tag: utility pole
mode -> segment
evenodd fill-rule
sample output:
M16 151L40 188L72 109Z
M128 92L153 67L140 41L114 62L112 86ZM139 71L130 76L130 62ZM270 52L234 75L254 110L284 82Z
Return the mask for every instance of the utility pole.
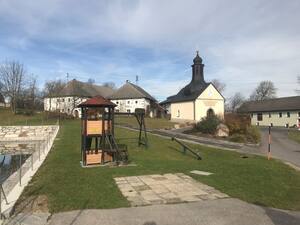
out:
M138 75L136 75L136 85L138 85L138 81L139 79Z

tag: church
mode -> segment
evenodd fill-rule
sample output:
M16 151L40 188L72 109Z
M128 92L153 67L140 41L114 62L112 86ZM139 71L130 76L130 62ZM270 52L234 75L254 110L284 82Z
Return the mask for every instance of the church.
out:
M171 120L179 122L181 121L184 122L190 121L191 122L197 122L209 115L216 115L220 117L220 118L224 118L224 103L225 99L212 83L207 83L204 79L204 63L203 65L202 60L197 51L197 54L193 61L192 70L192 79L190 83L183 88L175 95L169 97L164 101L160 103L167 111L171 116Z

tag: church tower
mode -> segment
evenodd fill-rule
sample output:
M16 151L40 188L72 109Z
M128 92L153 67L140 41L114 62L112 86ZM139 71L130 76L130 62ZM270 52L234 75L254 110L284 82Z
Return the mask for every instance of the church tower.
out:
M192 83L205 83L204 78L203 72L204 64L202 64L202 59L199 55L198 51L197 50L197 54L193 61L195 63L192 66Z

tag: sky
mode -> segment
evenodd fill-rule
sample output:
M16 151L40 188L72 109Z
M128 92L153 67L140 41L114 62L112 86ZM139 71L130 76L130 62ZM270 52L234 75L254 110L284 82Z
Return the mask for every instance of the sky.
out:
M114 82L119 88L127 79L134 83L137 74L139 78L138 84L160 101L169 96L175 94L191 80L191 64L197 50L203 59L205 81L217 79L226 84L224 95L227 99L236 92L240 92L247 98L261 80L270 80L274 82L279 97L296 95L297 78L300 74L300 1L254 0L249 1L239 0L213 0L209 1L193 0L153 0L145 1L131 0L127 1L109 0L105 1L97 0L0 0L0 63L10 60L16 60L24 64L27 73L37 77L39 87L43 87L45 81L59 79L75 79L86 81L91 77L98 84L106 82Z

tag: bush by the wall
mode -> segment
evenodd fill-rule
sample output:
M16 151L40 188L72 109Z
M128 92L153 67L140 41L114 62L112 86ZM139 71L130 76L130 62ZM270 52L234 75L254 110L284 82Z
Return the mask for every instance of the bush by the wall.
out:
M246 141L246 136L244 134L240 134L237 133L233 134L233 135L229 137L229 140L233 142L245 143Z
M202 120L195 125L195 129L203 133L208 134L215 134L217 126L219 125L221 121L217 116L213 115L213 116L206 117L201 119Z
M246 134L247 127L249 127L251 123L250 117L248 115L244 115L233 113L227 113L229 114L225 114L225 124L228 126L230 135L237 134L235 133L242 134Z
M255 143L259 143L261 139L261 135L258 127L254 126L248 126L246 130L246 134L247 142Z

